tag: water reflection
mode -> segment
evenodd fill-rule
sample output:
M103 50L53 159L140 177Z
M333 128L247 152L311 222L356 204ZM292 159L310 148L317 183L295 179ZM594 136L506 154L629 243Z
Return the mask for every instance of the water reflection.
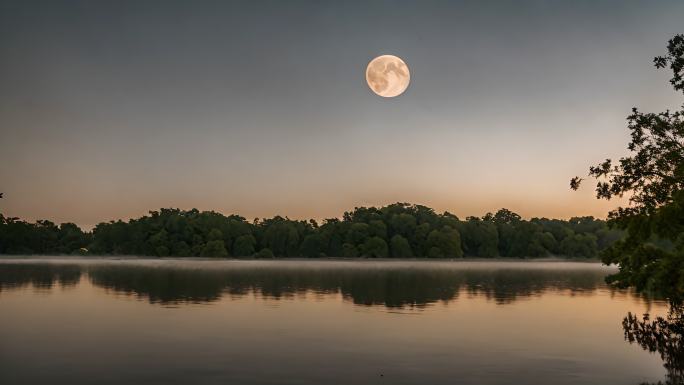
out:
M603 279L611 270L598 264L522 262L411 262L134 260L94 259L0 259L0 309L9 317L0 317L0 384L30 383L107 384L134 383L166 384L177 383L215 384L220 383L261 384L287 383L432 384L499 385L503 383L577 385L635 384L665 378L661 358L623 343L620 321L626 312L665 314L665 304L645 301L632 293L607 289ZM654 323L630 315L624 323L627 338L650 351L659 352L666 365L670 385L682 380L681 311ZM421 316L405 317L404 312ZM187 306L198 303L212 306Z
M321 262L317 263L254 263L222 264L217 262L191 263L122 263L3 263L0 272L0 288L21 287L30 284L47 289L58 282L62 285L75 285L84 274L94 285L121 294L134 296L160 304L204 303L216 301L227 295L234 297L253 295L271 299L289 298L302 293L339 294L356 305L419 308L438 302L451 302L461 295L482 296L499 304L503 304L553 291L567 291L569 295L590 295L602 285L607 270L586 264L551 264L552 268L542 264L501 264L473 263L450 264L400 263L378 264Z
M660 382L656 384L671 385L679 385L684 384L684 311L681 305L672 305L666 317L657 317L652 321L647 313L640 319L630 312L623 320L623 327L626 339L630 344L636 343L645 350L658 353L663 361L667 374L665 383Z
M0 267L0 291L17 288L21 288L30 285L37 288L45 289L49 289L58 284L64 287L74 286L80 281L82 272L81 266L75 265L30 264L2 264Z

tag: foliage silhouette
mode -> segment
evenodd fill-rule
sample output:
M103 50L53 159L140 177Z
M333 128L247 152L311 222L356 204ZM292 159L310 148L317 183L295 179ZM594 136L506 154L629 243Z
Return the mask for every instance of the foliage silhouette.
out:
M66 223L58 226L48 221L30 223L0 215L0 254L70 254L224 258L229 256L264 258L323 257L410 258L511 257L515 258L559 255L584 258L592 257L621 237L621 232L609 229L604 221L588 217L573 218L568 221L534 218L528 221L506 208L479 218L470 216L464 222L448 212L440 214L425 206L396 203L383 207L361 207L344 214L342 219L327 219L320 225L314 221L298 221L278 216L249 223L244 217L195 210L163 209L127 222L121 220L98 224L91 232L84 232L74 224Z
M680 111L655 113L642 113L635 107L627 118L631 137L628 149L632 152L631 156L621 158L616 164L610 159L590 168L589 176L597 179L596 196L600 199L609 199L627 194L629 198L629 205L615 210L609 214L610 224L617 228L626 230L627 237L616 242L603 253L603 261L608 264L617 263L620 268L618 273L608 278L609 282L622 287L633 286L640 290L648 290L665 296L676 302L682 300L684 292L684 105ZM669 68L674 75L670 81L675 90L684 92L682 77L684 65L684 35L677 35L668 42L667 55L654 58L656 68ZM572 189L578 189L583 179L575 176L570 183Z
M684 384L684 315L682 307L678 305L672 305L666 318L658 317L652 321L647 313L640 319L634 314L629 313L623 320L623 326L625 338L630 344L635 343L649 352L657 352L663 361L667 373L665 382L658 382L659 385L679 385Z

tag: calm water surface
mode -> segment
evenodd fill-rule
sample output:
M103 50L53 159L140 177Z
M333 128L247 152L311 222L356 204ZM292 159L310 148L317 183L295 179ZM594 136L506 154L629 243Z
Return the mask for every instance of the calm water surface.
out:
M665 371L661 358L625 341L621 322L627 312L661 314L668 311L664 303L645 300L631 293L607 288L602 279L613 270L595 263L554 262L252 261L33 259L0 259L0 384L474 384L633 384L664 379Z

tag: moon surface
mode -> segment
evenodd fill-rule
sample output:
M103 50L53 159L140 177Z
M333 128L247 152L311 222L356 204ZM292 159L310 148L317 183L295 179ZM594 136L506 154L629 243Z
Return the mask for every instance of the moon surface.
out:
M410 82L410 74L409 69L405 62L397 56L389 55L383 55L375 58L369 62L366 71L366 80L369 87L373 92L380 96L388 98L397 96L403 93L407 88Z

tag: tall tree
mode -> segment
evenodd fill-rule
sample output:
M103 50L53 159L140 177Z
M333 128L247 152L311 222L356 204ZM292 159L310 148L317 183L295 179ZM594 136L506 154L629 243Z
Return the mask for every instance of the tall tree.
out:
M681 298L684 293L684 182L684 105L681 110L656 113L644 113L635 108L627 119L631 137L628 147L631 154L614 163L610 158L590 168L589 176L597 179L596 195L600 200L628 195L629 205L610 212L609 217L611 224L627 231L627 237L607 249L602 256L606 264L615 263L619 265L619 272L609 277L609 281L620 286L633 286L658 292L673 299ZM672 72L671 83L675 90L684 92L684 35L677 35L668 42L667 55L654 58L656 68L669 68ZM672 242L671 247L657 247L657 239L667 239ZM570 187L577 190L583 178L575 177L570 181Z

